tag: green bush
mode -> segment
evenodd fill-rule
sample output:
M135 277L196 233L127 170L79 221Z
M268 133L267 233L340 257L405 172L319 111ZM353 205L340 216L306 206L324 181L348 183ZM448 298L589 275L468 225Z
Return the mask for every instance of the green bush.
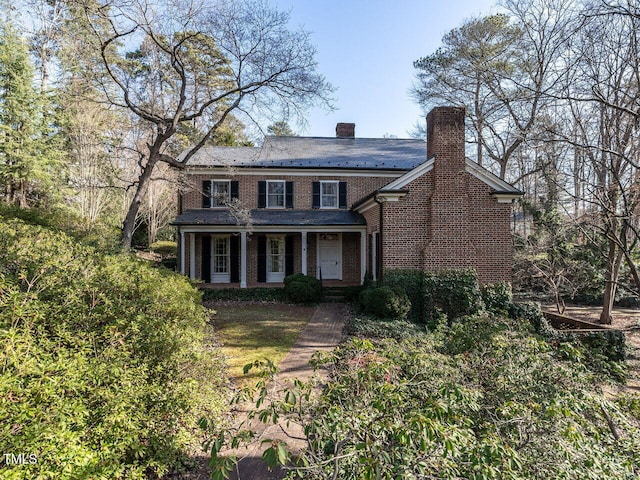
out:
M484 306L478 284L476 272L472 270L448 270L434 273L430 272L425 274L424 291L425 319L426 323L430 324L438 317L440 312L444 313L450 321L458 317L469 315L474 315L482 310Z
M474 270L452 270L436 272L425 272L417 270L390 270L385 272L384 279L385 284L393 288L400 288L405 291L413 307L410 313L410 318L414 321L423 322L430 326L434 326L443 313L451 321L457 317L476 314L484 308L476 274Z
M293 416L293 421L304 421L309 446L292 466L291 478L320 479L330 478L367 479L429 478L577 480L586 478L631 479L640 476L640 433L637 426L638 399L632 398L614 403L603 398L591 375L572 360L559 358L553 346L528 332L517 323L484 313L465 319L432 334L391 339L351 339L323 359L332 372L331 380L316 399L296 417L298 409L285 404L280 413ZM308 390L300 388L288 397L299 400ZM261 412L266 416L271 406Z
M285 286L284 289L287 299L295 303L315 303L320 301L322 297L322 286L320 280L312 276L311 276L298 273L285 277L284 282Z
M423 322L424 316L424 302L425 298L424 294L425 272L418 270L412 270L395 269L385 271L384 276L384 284L392 288L400 288L404 290L408 297L411 304L411 309L407 317L415 322Z
M168 241L162 240L164 241L156 241L149 246L150 250L164 257L176 256L177 252L177 243L173 241Z
M36 453L38 462L10 470L13 479L97 478L144 478L161 475L182 466L187 450L198 447L197 419L204 414L219 417L224 408L225 368L223 359L218 350L210 346L206 312L200 303L200 295L185 278L162 269L150 268L147 263L129 255L105 255L61 232L0 218L0 341L3 346L0 357L0 452Z
M491 311L497 312L498 311L507 311L512 302L512 291L510 283L506 282L500 282L492 284L487 284L482 287L481 292L482 299L486 308Z
M363 290L360 294L360 303L363 311L379 318L398 319L405 319L411 308L411 304L407 295L401 288L393 288L386 286L373 288Z

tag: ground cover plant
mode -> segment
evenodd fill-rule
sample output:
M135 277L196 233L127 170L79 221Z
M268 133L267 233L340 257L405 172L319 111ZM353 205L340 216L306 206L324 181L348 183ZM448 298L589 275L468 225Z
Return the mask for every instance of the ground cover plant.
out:
M266 359L278 364L291 348L315 311L315 307L293 305L278 303L263 304L259 303L242 303L222 304L211 302L205 302L216 312L212 316L216 337L221 344L222 351L227 358L230 377L243 382L252 381L254 377L243 375L244 365Z
M331 380L318 396L311 395L312 385L299 382L269 400L263 388L258 388L255 416L266 422L299 423L304 427L307 449L293 457L283 441L273 441L263 457L270 464L284 464L291 478L320 479L350 478L371 479L631 479L640 476L640 423L638 395L622 395L612 400L604 397L599 386L607 369L594 371L588 361L588 345L539 335L530 321L534 307L518 309L511 319L504 310L506 293L501 287L489 295L500 313L484 311L450 320L443 315L431 329L404 321L378 320L361 316L349 331L357 335L317 361L332 372ZM222 478L215 468L212 478ZM398 332L406 325L408 333Z
M210 345L211 334L198 292L186 279L163 268L155 268L131 255L106 254L60 231L0 216L0 341L4 347L0 352L0 450L7 453L35 455L35 462L17 466L3 465L0 477L16 479L101 478L149 478L182 468L191 448L197 449L201 440L196 423L203 414L217 419L225 408L226 367L218 349Z

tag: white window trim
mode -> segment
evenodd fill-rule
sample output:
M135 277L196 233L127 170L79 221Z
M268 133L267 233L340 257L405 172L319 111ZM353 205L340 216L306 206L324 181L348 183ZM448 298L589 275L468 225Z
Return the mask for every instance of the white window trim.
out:
M230 273L231 269L230 258L230 252L231 248L230 243L230 235L211 235L212 242L211 249L211 264L210 268L211 274L211 283L230 283ZM216 251L216 240L221 239L226 240L226 258L227 272L221 273L215 273L215 261L217 256Z
M266 270L266 283L282 283L286 274L286 243L284 235L267 235ZM270 271L270 267L271 261L272 256L269 249L269 242L273 239L278 240L282 244L282 249L280 254L281 260L282 272L274 272Z
M320 209L338 209L340 206L340 188L338 180L321 180L320 183ZM336 197L335 206L323 206L323 184L336 184Z
M287 193L286 188L286 180L266 180L265 195L266 196L265 200L265 204L266 208L273 209L286 209L286 197ZM283 202L282 206L269 206L269 183L283 183Z
M231 180L225 179L210 179L210 202L211 208L226 208L229 206L225 204L221 205L214 205L215 192L214 191L214 183L228 183L228 193L227 198L224 202L230 202L231 198Z

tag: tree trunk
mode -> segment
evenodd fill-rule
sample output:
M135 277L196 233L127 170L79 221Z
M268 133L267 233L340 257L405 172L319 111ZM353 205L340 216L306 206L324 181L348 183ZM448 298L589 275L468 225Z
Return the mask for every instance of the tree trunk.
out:
M158 155L151 154L149 159L138 179L138 182L134 196L131 202L126 216L123 222L120 242L122 247L126 250L131 249L133 235L135 231L135 225L137 216L149 186L153 170L158 160Z
M623 256L620 252L616 256L617 248L615 241L609 239L609 250L607 258L607 265L605 275L605 286L603 304L603 310L600 317L600 323L605 324L612 324L612 313L616 290L619 270Z

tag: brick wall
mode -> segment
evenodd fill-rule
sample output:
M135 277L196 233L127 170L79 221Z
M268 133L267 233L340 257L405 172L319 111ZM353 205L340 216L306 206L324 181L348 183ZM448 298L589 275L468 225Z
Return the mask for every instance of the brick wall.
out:
M428 158L435 157L434 169L405 186L409 193L397 202L384 204L383 246L383 268L409 268L436 271L446 269L475 268L481 283L511 280L512 255L509 204L499 204L491 195L491 188L465 171L464 132L464 109L445 107L434 109L427 118L427 144Z

